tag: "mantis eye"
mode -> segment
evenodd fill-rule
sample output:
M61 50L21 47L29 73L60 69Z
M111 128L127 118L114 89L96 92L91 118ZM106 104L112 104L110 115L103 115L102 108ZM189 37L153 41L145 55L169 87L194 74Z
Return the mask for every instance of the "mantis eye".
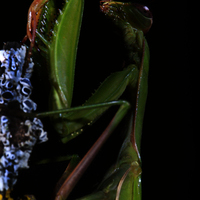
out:
M135 4L135 6L139 12L143 15L148 18L153 18L151 13L148 7L146 6L141 5L139 4Z

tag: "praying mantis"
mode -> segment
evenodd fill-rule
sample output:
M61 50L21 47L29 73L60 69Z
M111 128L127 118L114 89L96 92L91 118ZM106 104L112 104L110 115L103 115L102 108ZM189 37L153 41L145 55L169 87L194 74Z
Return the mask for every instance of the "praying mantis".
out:
M152 17L148 7L136 4L111 1L104 1L100 2L100 9L113 23L120 35L124 45L125 52L123 69L113 73L105 79L99 87L89 99L81 106L71 107L73 94L76 60L76 56L84 4L83 0L67 0L57 17L54 1L40 0L34 0L28 12L27 37L30 41L30 46L27 58L29 63L32 57L37 60L38 49L46 60L47 68L47 75L51 85L51 90L49 96L50 103L48 111L36 113L27 113L26 116L42 119L49 116L56 132L55 134L59 134L64 145L84 133L84 127L94 125L97 120L111 107L116 107L117 111L99 138L77 165L76 157L73 157L66 170L59 181L56 188L54 199L57 200L66 199L104 144L111 134L115 134L116 129L120 123L126 116L124 135L124 140L117 161L105 176L95 192L79 199L93 200L94 199L141 199L141 169L140 144L145 105L147 94L147 87L149 60L149 49L146 41L144 35L150 29L152 22ZM126 91L128 99L120 98ZM27 196L27 199L36 199L33 197Z

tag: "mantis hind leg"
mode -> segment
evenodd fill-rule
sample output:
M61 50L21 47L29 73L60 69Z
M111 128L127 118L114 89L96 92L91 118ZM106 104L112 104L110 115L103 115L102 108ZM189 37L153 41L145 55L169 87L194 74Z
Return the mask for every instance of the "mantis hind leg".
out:
M113 106L119 106L126 105L127 107L131 107L127 101L121 100L117 100L119 101L113 101L101 103L92 104L81 106L76 107L57 110L40 113L34 114L33 115L38 118L45 117L51 117L53 121L56 131L60 134L62 138L62 142L65 143L76 137L81 133L83 128L88 125L90 125L99 117L109 108Z
M103 145L126 114L130 107L129 103L125 101L113 101L115 102L110 102L102 104L92 105L90 106L95 107L101 107L113 105L120 105L120 106L117 112L106 128L101 135L93 145L87 153L75 168L72 172L66 179L58 190L57 194L56 195L55 200L64 199L66 199L77 183L97 154L102 147ZM84 107L83 109L88 109L88 107ZM78 107L74 109L82 109Z

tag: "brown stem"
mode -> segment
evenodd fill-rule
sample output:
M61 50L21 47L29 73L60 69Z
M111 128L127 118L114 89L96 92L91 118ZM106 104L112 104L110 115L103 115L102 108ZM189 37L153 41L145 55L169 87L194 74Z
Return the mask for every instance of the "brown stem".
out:
M79 163L74 170L69 176L63 184L57 194L55 198L55 200L61 200L66 199L79 180L95 157L105 142L109 137L111 134L113 130L112 126L114 121L115 117L114 117L105 130L98 139L93 145L84 157Z

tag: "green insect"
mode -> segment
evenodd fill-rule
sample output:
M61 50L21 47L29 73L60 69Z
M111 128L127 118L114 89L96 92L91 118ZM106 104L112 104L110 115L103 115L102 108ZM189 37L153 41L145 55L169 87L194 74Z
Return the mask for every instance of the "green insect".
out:
M103 82L91 97L81 106L75 107L71 107L73 94L76 60L76 56L84 4L83 0L67 0L58 16L54 1L47 2L43 0L40 8L41 16L29 31L32 31L31 37L32 47L35 46L40 50L47 61L48 69L48 76L51 82L50 103L50 111L34 114L37 118L50 117L57 133L61 136L61 139L64 144L81 134L87 125L95 125L95 121L111 107L117 107L118 109L116 113L100 137L78 164L76 162L76 157L74 157L57 185L55 199L57 200L66 199L105 142L111 134L115 134L115 130L124 117L129 116L125 123L127 128L124 131L125 138L116 163L108 172L103 179L102 183L98 186L97 191L81 199L87 200L98 199L137 199L141 199L141 169L140 144L142 129L142 124L147 94L147 84L149 65L149 49L146 41L144 35L150 29L152 22L152 17L148 8L137 4L111 1L103 1L100 5L101 10L113 23L120 34L125 48L124 63L123 69L112 74L107 78ZM121 98L125 91L128 95L127 99ZM37 57L37 51L32 55ZM29 21L29 27L31 27L31 22Z

